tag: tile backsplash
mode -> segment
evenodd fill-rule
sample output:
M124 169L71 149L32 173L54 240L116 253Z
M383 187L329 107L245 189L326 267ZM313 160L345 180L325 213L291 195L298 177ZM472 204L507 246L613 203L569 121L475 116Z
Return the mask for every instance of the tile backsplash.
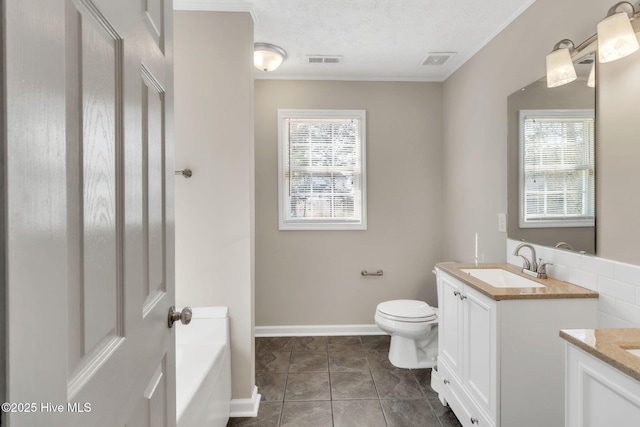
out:
M591 255L577 253L543 246L534 245L537 257L552 264L547 267L548 276L565 281L599 292L598 315L598 327L603 328L617 328L640 327L640 266L632 265L609 260ZM520 241L507 239L507 262L520 267L522 263L521 257L512 255ZM523 254L528 257L529 251L523 248Z

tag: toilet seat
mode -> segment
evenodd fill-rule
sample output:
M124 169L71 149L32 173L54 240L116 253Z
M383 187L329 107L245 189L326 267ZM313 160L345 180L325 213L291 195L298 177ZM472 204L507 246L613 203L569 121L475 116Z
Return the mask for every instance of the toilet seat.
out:
M392 320L403 322L428 322L436 320L437 318L436 312L426 302L415 300L392 300L378 304L376 311L385 318Z

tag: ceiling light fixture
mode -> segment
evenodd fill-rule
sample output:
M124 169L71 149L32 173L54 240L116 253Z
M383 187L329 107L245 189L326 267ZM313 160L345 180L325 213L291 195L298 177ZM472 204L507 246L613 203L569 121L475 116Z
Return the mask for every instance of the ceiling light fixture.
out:
M549 53L546 57L547 87L551 88L563 85L575 80L577 77L571 56L575 49L574 43L568 39L563 39L555 45L551 53Z
M254 43L254 66L258 69L266 72L276 70L287 57L286 51L278 46L268 43Z
M610 8L606 18L597 24L598 43L599 61L602 63L610 62L622 58L631 54L640 48L637 38L631 24L630 20L634 18L635 14L634 6L628 2L624 1L616 4ZM620 9L624 10L619 12Z

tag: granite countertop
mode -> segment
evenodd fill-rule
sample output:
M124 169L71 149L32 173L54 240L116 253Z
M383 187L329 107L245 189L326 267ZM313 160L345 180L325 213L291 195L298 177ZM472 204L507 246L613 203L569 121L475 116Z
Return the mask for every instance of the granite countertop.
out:
M510 264L478 264L446 263L439 263L435 266L448 273L495 300L538 299L560 299L583 298L598 298L598 293L582 287L566 282L550 278L546 279L539 279L523 274L519 268ZM538 287L500 288L492 286L486 282L472 276L461 269L470 269L471 268L500 268L534 281L546 286Z
M640 328L630 328L628 329L582 329L560 330L560 336L565 340L633 378L640 382L640 357L626 351L630 349L640 349Z

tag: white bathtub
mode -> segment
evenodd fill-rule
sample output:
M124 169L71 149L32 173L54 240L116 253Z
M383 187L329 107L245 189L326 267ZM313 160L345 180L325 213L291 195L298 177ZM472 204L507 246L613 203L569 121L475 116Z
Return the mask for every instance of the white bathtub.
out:
M225 427L230 415L231 387L230 353L228 307L192 307L193 315L191 323L187 326L179 325L176 331L176 414L178 427L193 427L197 426L210 427Z

